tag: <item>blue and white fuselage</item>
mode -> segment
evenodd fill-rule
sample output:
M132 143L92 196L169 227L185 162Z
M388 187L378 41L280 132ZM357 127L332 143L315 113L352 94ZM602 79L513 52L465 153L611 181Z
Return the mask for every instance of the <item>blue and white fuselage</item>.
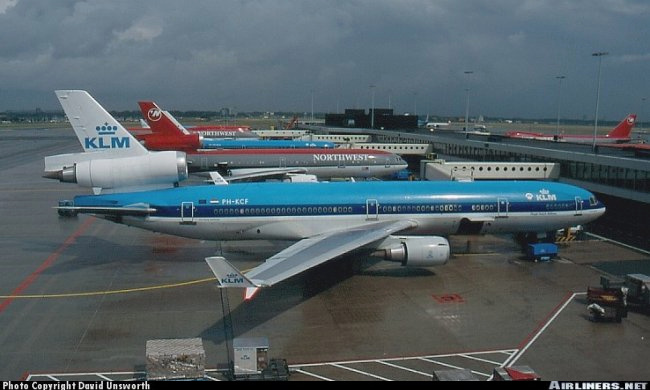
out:
M282 140L267 140L244 138L246 139L230 139L208 138L203 138L201 147L204 149L274 149L307 148L333 148L336 146L333 142L325 141Z
M278 239L298 240L244 275L223 257L210 257L205 259L222 287L246 287L245 299L250 299L260 287L270 286L311 268L357 249L371 250L388 260L401 262L404 266L433 266L447 263L450 256L449 242L442 235L461 233L546 232L593 221L605 212L605 207L590 192L574 186L552 182L525 181L447 182L419 182L257 183L188 187L139 192L75 197L71 211L99 214L115 222L179 236L209 240Z
M484 233L525 232L545 232L592 221L604 213L606 207L589 192L574 186L553 182L526 181L428 182L404 182L309 183L288 185L282 183L247 183L224 186L206 186L184 187L162 190L93 196L76 196L73 204L80 209L103 207L114 209L144 204L151 211L140 215L122 214L118 222L154 231L193 238L212 240L253 239L301 239L342 229L385 221L410 220L416 225L408 233L445 235L463 232L463 227L474 226L474 231Z

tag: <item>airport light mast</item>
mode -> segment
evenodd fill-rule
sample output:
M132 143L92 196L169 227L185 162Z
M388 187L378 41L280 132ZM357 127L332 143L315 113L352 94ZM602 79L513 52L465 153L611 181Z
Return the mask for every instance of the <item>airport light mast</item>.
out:
M417 116L417 94L418 96L417 92L413 92L414 98L414 111L413 115Z
M464 74L466 74L468 79L467 83L466 94L466 100L465 121L465 131L468 131L469 111L470 90L469 85L469 75L473 74L473 71L465 71Z
M608 52L596 52L591 54L593 55L591 56L598 57L599 61L598 69L597 84L597 95L595 111L595 116L594 133L592 149L595 154L596 150L596 144L598 124L598 113L599 103L600 87L601 71L602 57L609 54Z
M559 130L560 114L561 91L562 80L566 78L566 76L562 75L560 76L556 76L556 80L557 78L559 80L558 93L557 115L556 131L556 135L559 139L560 134Z
M314 123L314 91L312 88L311 93L311 118L312 126Z
M375 85L370 85L369 87L371 90L371 128L374 129L374 122L375 112L374 103L375 93L374 91Z
M643 115L645 107L645 101L647 100L646 97L642 97L641 99L642 105L641 103L640 117L643 118ZM641 131L643 131L643 126L642 121L640 121L639 126Z

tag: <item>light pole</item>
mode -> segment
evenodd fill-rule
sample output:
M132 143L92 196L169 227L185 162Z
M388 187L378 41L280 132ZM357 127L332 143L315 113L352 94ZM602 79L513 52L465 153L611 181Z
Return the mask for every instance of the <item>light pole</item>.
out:
M392 108L391 103L391 97L392 91L393 90L389 89L388 94L388 109L391 109Z
M596 150L596 141L598 125L598 111L599 105L600 85L601 67L602 61L602 57L609 54L608 52L596 52L591 55L599 58L599 62L598 68L597 85L597 95L595 111L595 116L594 133L592 149L595 154Z
M417 116L417 92L412 93L414 94L414 111L413 115Z
M311 119L312 125L314 122L314 91L312 88L311 93Z
M639 117L643 118L644 111L645 105L645 101L648 100L644 97L642 97L641 100L642 103ZM643 131L643 125L641 120L639 123L639 127L641 132Z
M375 117L374 108L374 103L375 93L374 91L375 85L370 85L369 87L371 90L371 128L374 128L374 115Z
M561 88L562 80L566 78L566 76L562 75L560 76L556 76L556 80L557 78L559 80L558 93L557 113L556 134L557 139L559 139L560 135L559 128L560 116L560 112L561 92Z
M470 90L469 85L469 75L473 74L473 71L464 71L465 72L463 73L467 75L467 81L466 96L466 100L465 121L465 131L468 131L469 111Z

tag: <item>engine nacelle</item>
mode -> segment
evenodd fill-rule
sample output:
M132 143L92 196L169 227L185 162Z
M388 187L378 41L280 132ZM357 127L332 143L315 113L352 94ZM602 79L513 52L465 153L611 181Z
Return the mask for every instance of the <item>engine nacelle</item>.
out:
M193 150L200 149L203 144L203 137L198 134L180 134L172 136L162 135L154 133L155 134L150 134L138 136L138 138L148 150L160 151L163 150Z
M126 187L159 185L160 184L174 184L187 178L188 175L185 152L165 151L163 152L151 152L143 155L110 159L94 159L76 162L72 167L65 168L59 172L59 181L77 183L81 186L106 189L112 189Z
M445 264L448 260L450 256L450 246L446 238L435 236L389 236L379 247L377 252L373 255L379 255L386 260L400 262L403 266L422 267L441 265Z

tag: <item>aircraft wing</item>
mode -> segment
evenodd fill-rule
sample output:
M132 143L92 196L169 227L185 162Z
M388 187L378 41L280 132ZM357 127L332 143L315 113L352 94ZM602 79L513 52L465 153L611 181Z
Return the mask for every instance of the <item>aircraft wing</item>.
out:
M418 226L415 221L402 220L400 221L380 222L355 228L340 230L332 233L319 235L301 240L266 260L264 263L247 272L245 276L222 257L210 257L205 259L216 277L221 287L246 287L245 299L251 299L259 287L267 287L342 255L387 237L392 234Z

